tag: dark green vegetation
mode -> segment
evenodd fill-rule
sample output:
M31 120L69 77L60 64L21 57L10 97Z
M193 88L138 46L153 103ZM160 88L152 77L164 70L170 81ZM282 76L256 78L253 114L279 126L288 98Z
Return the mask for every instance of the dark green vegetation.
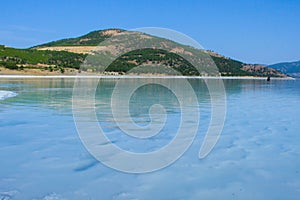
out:
M81 46L96 46L103 41L108 38L123 31L119 29L107 29L109 30L94 31L80 37L60 40L38 46L28 49L17 49L1 46L0 47L0 66L14 70L35 69L39 69L64 73L66 68L79 69L81 64L85 59L87 55L85 54L74 53L63 51L37 50L42 47ZM141 49L126 53L110 64L106 71L117 72L123 74L136 67L142 65L148 66L141 71L135 71L135 73L150 73L173 74L174 70L178 72L177 74L183 75L196 76L210 74L210 70L214 68L212 67L208 70L207 66L214 66L213 62L209 59L206 64L206 68L199 66L198 70L190 63L178 54L159 49ZM209 58L208 54L209 54L222 76L281 76L281 74L275 70L264 69L264 73L261 73L261 68L250 66L246 66L244 63L224 57L215 53L201 50L178 44L174 42L148 35L151 38L171 48L178 47L187 53L186 55L207 55L203 57ZM98 67L92 64L90 66L81 68L81 70L85 71L89 70L94 72L101 71ZM159 67L152 68L151 65L159 66L163 66L160 70Z
M116 60L111 64L109 66L106 70L108 71L121 72L126 72L142 64L151 66L152 65L158 65L164 69L157 69L149 67L149 72L145 68L140 72L147 73L155 73L172 74L171 68L175 70L182 75L200 75L196 68L191 65L190 63L180 56L174 53L169 52L164 50L156 49L140 49L142 50L137 50L129 52L123 55Z
M222 76L251 76L255 74L242 70L243 64L243 63L238 61L227 58L221 57L211 56L211 57L215 63L219 70Z
M17 49L8 47L4 47L3 44L0 48L0 65L9 69L23 70L24 68L37 69L45 68L50 71L56 70L60 70L62 73L64 68L72 68L79 69L80 65L84 60L86 55L67 52L65 51L41 51L33 49Z
M281 72L289 75L293 77L300 77L300 61L295 61L297 62L287 62L275 64L273 65L269 65L268 67L281 71Z
M200 75L198 70L186 60L177 54L163 50L155 49L142 49L129 52L121 56L111 64L109 66L106 70L108 71L121 72L126 72L140 65L144 64L148 65L155 64L169 66L156 73L172 74L172 71L167 69L171 68L177 71L179 75L194 76L198 76ZM217 67L222 76L266 76L269 74L264 74L257 71L250 72L243 69L244 64L241 62L227 58L214 56L212 54L211 57ZM149 71L143 70L144 73L154 73L153 68L149 69ZM277 76L274 72L273 76Z

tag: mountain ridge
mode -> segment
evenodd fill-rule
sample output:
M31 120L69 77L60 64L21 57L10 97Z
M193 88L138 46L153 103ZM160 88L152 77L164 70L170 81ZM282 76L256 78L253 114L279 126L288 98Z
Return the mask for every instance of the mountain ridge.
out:
M270 68L277 69L275 70L281 71L281 72L293 77L300 78L300 59L299 61L287 62L283 62L274 64L267 66Z
M108 28L110 29L98 30L92 31L88 33L78 37L76 37L61 39L54 41L46 43L39 45L33 46L32 48L44 47L59 46L96 46L101 42L102 42L106 39L118 33L124 32L126 30L114 28Z

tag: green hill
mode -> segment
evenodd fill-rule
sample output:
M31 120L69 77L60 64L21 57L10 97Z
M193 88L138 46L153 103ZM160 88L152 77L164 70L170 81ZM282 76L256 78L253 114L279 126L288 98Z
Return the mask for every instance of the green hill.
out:
M36 69L65 72L65 69L79 69L81 65L88 55L92 53L92 49L107 39L124 31L120 29L108 29L106 30L94 31L82 36L75 38L64 39L40 45L27 49L18 49L2 46L0 46L0 66L13 70ZM214 70L206 66L200 66L196 69L177 52L177 53L160 49L147 49L140 49L128 52L121 56L110 64L106 71L119 73L123 74L140 65L162 64L168 66L164 71L158 71L157 73L168 73L171 67L183 75L197 76L205 74L209 75ZM225 57L211 51L207 51L176 43L169 40L145 34L138 33L137 37L146 38L147 42L155 42L162 45L167 48L172 49L179 49L183 52L181 55L191 56L196 55L204 56L212 58L222 76L265 76L284 77L284 75L275 70L271 70L267 67L259 68ZM80 69L92 72L101 71L92 64L88 67L83 67ZM128 38L128 40L134 42L134 38ZM212 66L213 63L206 64ZM200 74L199 71L204 72Z
M0 65L8 69L15 70L23 70L24 68L37 69L42 69L52 71L58 70L62 72L64 68L72 68L79 69L80 65L85 59L86 55L62 51L41 51L33 49L18 49L7 47L0 45Z

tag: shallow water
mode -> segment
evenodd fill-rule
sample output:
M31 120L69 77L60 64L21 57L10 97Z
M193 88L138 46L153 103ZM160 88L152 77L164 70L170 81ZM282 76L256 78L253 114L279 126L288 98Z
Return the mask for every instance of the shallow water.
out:
M204 159L198 159L198 153L209 124L211 115L209 94L203 80L189 80L196 92L200 111L200 125L194 142L184 155L173 164L159 171L140 175L124 173L106 167L87 152L78 136L73 118L72 107L72 96L74 79L61 78L45 79L17 79L0 79L0 149L1 166L0 175L0 199L162 199L194 199L298 199L300 192L300 124L300 80L272 80L268 83L264 80L224 80L227 98L227 114L221 137L211 153ZM111 94L118 79L101 79L96 94L96 112L100 125L113 143L126 150L136 152L154 151L166 145L174 137L180 122L180 105L174 94L166 88L153 84L138 89L129 101L130 113L133 121L141 126L147 126L151 121L148 111L151 105L158 103L164 106L167 116L165 126L159 134L147 140L136 139L122 133L113 119L110 107ZM127 84L134 84L137 80L131 79ZM170 79L169 83L176 84L176 80Z

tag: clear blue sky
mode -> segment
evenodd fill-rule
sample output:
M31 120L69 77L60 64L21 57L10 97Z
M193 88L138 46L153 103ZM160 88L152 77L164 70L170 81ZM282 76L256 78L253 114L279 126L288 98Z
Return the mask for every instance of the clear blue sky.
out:
M67 37L79 36L93 30L112 28L132 29L142 27L160 27L172 29L184 33L198 41L206 49L210 49L225 55L245 62L269 64L284 61L300 60L300 0L242 0L236 1L226 0L181 0L151 0L147 1L139 0L116 1L92 0L81 1L77 0L53 0L49 1L27 0L11 0L9 1L1 1L0 34L0 44L16 47L29 47L42 43Z

